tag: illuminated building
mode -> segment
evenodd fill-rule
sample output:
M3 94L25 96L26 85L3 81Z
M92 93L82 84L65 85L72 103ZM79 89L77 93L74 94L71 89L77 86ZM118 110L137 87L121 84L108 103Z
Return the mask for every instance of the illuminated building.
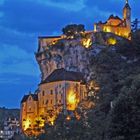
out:
M45 120L51 124L52 126L54 123L54 121L56 117L56 114L63 110L66 111L68 110L73 111L75 110L80 100L81 101L82 100L87 96L86 89L85 81L82 73L79 72L67 71L64 69L56 69L44 80L39 84L39 88L37 93L33 94L29 93L29 95L25 95L22 100L21 103L21 114L22 130L25 131L29 129L34 129L38 121L39 127L43 127L45 122Z
M30 126L30 128L33 127L34 119L35 118L37 117L38 113L38 96L35 94L28 93L30 94L28 95L26 95L22 98L21 103L21 116L20 114L21 118L21 122L22 128L23 130L27 130Z
M95 23L94 26L94 31L97 32L103 31L104 32L110 32L115 34L119 36L125 37L126 38L131 39L131 9L129 5L128 0L126 0L126 3L123 9L123 17L122 19L117 16L111 15L105 23L104 23L100 21L99 23Z

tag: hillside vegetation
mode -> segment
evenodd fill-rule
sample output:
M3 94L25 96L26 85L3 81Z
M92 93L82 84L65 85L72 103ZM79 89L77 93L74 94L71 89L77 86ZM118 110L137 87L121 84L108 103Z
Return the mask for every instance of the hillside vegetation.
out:
M74 117L71 118L71 120L66 119L64 115L60 114L54 126L50 126L46 125L46 129L47 133L41 135L40 138L42 140L48 139L59 140L65 139L66 140L85 140L83 139L92 140L140 140L140 31L136 31L136 32L132 34L132 39L131 41L123 39L117 42L117 44L112 46L106 46L99 51L96 55L92 55L88 58L90 69L90 80L96 81L99 85L100 89L98 93L92 97L89 97L88 100L94 102L95 106L89 109L83 109L79 104L79 108L77 110L81 117L78 120ZM100 45L100 40L97 44Z

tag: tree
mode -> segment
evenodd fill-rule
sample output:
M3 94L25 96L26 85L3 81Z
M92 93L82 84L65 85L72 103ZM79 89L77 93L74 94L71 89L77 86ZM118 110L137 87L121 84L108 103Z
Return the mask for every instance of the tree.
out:
M80 24L79 25L75 24L70 24L72 25L68 25L62 29L63 34L67 36L68 37L72 37L73 36L74 38L75 35L79 35L80 33L85 31L84 25Z
M113 108L110 113L110 118L109 135L109 139L114 140L139 140L140 138L140 75L136 75L138 76L133 76L126 79L124 84L126 85L122 88L122 89L120 94L116 101L116 102Z

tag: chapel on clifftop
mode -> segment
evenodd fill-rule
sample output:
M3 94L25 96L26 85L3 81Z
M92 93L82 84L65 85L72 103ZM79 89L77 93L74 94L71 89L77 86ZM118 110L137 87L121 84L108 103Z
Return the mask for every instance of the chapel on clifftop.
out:
M131 8L129 4L128 0L126 0L125 7L124 5L123 12L123 16L122 20L121 18L117 16L111 15L110 16L107 21L103 23L103 22L100 21L100 22L94 24L94 31L97 32L103 31L104 32L110 32L115 34L126 38L131 39Z

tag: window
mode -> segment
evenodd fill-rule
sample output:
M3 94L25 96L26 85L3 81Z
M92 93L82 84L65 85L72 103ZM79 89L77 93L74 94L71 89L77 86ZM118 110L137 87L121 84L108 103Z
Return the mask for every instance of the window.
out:
M79 85L77 83L75 86L75 91L78 92Z
M55 94L58 94L58 87L55 87Z
M45 94L45 91L42 91L42 96L46 95Z
M53 101L51 99L51 105Z
M48 104L48 100L46 100L46 104Z
M53 94L53 90L50 90L50 94L52 95Z

